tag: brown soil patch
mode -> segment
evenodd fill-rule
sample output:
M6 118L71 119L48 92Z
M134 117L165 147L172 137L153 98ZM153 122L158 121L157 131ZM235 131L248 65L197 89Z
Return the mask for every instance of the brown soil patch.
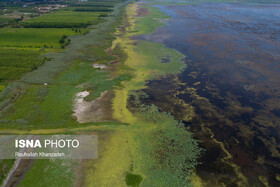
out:
M112 106L111 100L113 97L113 92L111 91L106 91L98 98L92 101L85 101L84 99L88 94L88 92L84 91L86 92L81 92L77 94L77 98L75 99L74 112L73 116L77 117L77 121L80 123L94 122L103 121L114 121L112 118L112 109L111 104Z

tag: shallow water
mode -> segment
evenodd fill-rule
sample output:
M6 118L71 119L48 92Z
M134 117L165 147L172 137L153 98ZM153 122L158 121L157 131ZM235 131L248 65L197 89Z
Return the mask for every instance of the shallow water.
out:
M171 48L175 49L186 55L186 62L188 66L178 77L178 81L174 81L174 76L149 82L146 91L150 97L145 101L155 104L164 110L168 110L180 120L184 112L175 108L180 104L174 102L176 97L193 106L196 114L191 121L185 121L186 125L194 132L196 138L201 140L201 144L206 150L201 159L202 164L197 168L197 174L210 185L221 185L234 186L238 184L255 185L261 186L267 183L271 186L280 186L280 142L279 138L280 124L280 5L261 5L214 3L203 3L183 6L176 5L168 6L157 6L164 12L172 17L165 26L160 28L151 35L146 35L142 39L160 42Z

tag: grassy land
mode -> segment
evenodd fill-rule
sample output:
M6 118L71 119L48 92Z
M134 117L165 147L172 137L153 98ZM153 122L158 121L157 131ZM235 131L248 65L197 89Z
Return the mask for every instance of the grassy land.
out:
M26 29L18 28L4 28L0 29L0 47L12 47L17 48L15 47L24 48L52 48L50 47L56 48L60 48L60 44L59 42L63 35L67 35L68 36L78 34L80 34L71 29L67 29L45 28L24 28Z
M36 160L34 164L31 168L26 174L23 181L17 186L23 187L30 186L31 183L33 187L34 186L47 187L53 186L52 187L66 186L69 187L74 186L74 183L76 179L75 176L75 168L77 165L74 161L70 160Z
M144 70L149 70L155 72L153 73L159 75L174 74L178 73L186 66L183 62L183 60L184 56L180 53L176 51L169 48L164 47L163 45L158 43L146 41L142 41L137 43L136 52L140 54L144 59L144 64L139 67L141 70L141 66Z
M32 70L33 70L37 69L40 65L44 63L45 59L39 59L40 52L36 51L13 50L3 50L3 48L0 52L0 57L1 55L0 62L0 82L11 81L19 79L22 75Z
M1 167L0 174L0 184L4 183L3 182L3 180L7 175L12 167L14 163L14 160L12 159L8 159L10 160L0 160L0 169Z
M100 96L103 91L111 89L125 79L130 77L121 76L111 80L109 76L108 72L101 71L93 68L92 63L79 61L76 61L69 70L65 71L58 77L54 84L46 86L40 85L32 85L25 90L26 94L17 102L15 104L12 111L6 115L2 117L2 124L8 127L17 122L20 126L20 122L24 125L41 127L50 125L51 126L60 126L73 125L77 123L74 117L72 117L73 109L73 104L72 102L75 97L75 94L84 90L90 91L90 95L85 99L91 100ZM83 84L85 86L79 86Z

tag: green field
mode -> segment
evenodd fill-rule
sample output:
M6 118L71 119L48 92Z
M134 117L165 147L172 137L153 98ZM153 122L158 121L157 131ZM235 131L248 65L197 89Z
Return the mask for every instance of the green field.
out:
M5 50L1 49L0 52L0 83L4 81L10 81L20 79L23 74L36 69L46 60L44 59L39 59L40 52L36 51L13 50Z
M73 30L70 29L46 28L3 28L1 29L0 30L0 47L9 47L30 48L53 48L60 48L60 44L59 41L62 37L64 35L71 36L69 35L79 34L77 31L77 33Z
M51 13L47 14L28 20L25 21L20 24L24 26L25 27L46 28L66 28L79 27L83 27L100 22L101 20L99 16L105 13L99 12L91 12L71 11L58 11Z
M7 84L4 82L17 80L21 78L23 74L36 69L45 62L46 59L40 58L39 57L44 51L46 49L54 51L60 50L60 48L65 45L60 43L63 35L68 36L81 33L75 31L71 29L44 28L46 29L38 28L1 28L0 31L0 84ZM87 29L79 29L83 32Z

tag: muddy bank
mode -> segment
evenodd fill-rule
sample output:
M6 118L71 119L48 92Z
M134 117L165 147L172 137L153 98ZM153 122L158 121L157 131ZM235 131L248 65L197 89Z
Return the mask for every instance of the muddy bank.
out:
M89 95L89 92L85 91L76 94L76 98L74 101L74 112L73 116L75 116L76 117L78 122L81 123L93 122L106 121L113 121L112 114L112 103L111 99L114 97L113 91L106 91L101 94L101 96L94 100L90 101L85 101L85 97Z

